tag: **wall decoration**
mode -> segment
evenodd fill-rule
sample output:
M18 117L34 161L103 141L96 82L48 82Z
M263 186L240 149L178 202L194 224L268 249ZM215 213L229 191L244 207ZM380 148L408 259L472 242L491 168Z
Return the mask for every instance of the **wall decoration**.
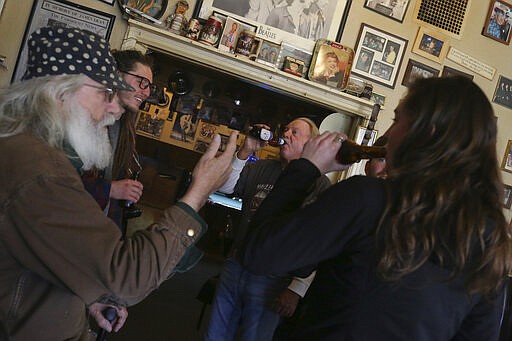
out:
M406 12L409 5L410 0L397 0L393 1L385 0L366 0L364 6L364 7L379 13L390 18L400 22L403 22L404 17Z
M264 64L269 66L276 67L281 46L278 44L273 43L269 41L262 40L261 45L256 61L257 62Z
M498 80L492 101L496 103L506 107L512 110L512 80L500 75Z
M220 39L219 47L218 45L219 50L228 52L233 53L236 47L237 41L242 29L241 23L235 19L228 17L224 25L224 29Z
M506 147L504 156L502 161L501 168L503 170L507 172L512 173L512 140L508 140L507 147Z
M415 7L412 14L412 18L420 25L429 27L446 35L457 39L461 39L467 19L467 15L470 9L470 4L472 0L415 0Z
M386 97L384 95L378 94L374 92L372 92L371 99L374 103L378 104L383 107L385 105L385 101Z
M109 39L114 22L115 16L111 14L101 12L97 10L63 0L35 0L33 4L31 13L27 27L25 31L23 40L13 75L12 81L16 81L21 79L25 72L28 55L27 44L28 39L33 32L39 28L47 26L62 27L74 27L91 31L99 35L107 40Z
M349 47L324 39L321 39L317 41L307 78L314 82L322 84L342 90L346 88L349 78L354 56L354 51Z
M304 64L303 71L303 76L307 75L309 69L313 54L313 50L308 50L294 45L286 42L283 42L280 47L277 63L277 68L283 70L284 64L286 57L291 57L297 60L301 60Z
M460 65L465 67L474 72L490 80L492 80L496 71L494 67L490 66L475 58L461 51L451 47L446 57L448 59Z
M503 201L504 206L506 209L510 209L512 206L512 186L505 184L504 185L504 203Z
M351 73L391 88L394 88L399 70L408 42L407 40L392 34L385 32L366 24L362 24L356 44L355 61Z
M471 74L466 73L456 69L446 66L444 66L442 72L441 77L464 76L472 80L473 80L474 76Z
M0 16L1 14L2 13L5 2L5 0L0 0Z
M504 44L509 45L511 38L512 12L512 4L499 0L501 1L492 0L490 3L484 27L482 33L485 36Z
M168 0L118 0L120 9L121 7L126 6L141 12L146 15L151 17L155 19L160 19L163 15L167 8L168 4ZM101 0L103 1L110 2L110 0Z
M441 64L443 60L446 55L448 48L448 38L444 36L433 30L428 29L423 27L420 27L417 34L416 39L412 48L412 52L434 61Z
M279 19L285 16L290 12L300 13L305 16L306 4L298 1L279 6L272 3L264 7L262 1L216 0L197 0L195 12L201 19L206 19L215 11L231 16L239 20L247 22L258 27L257 32L257 37L279 44L284 41L312 50L317 39L324 38L335 40L340 39L352 0L327 0L320 3L307 4L307 8L311 15L312 11L316 12L314 24L310 25L300 24L305 21L298 19L299 24L296 26L290 22Z
M113 6L115 2L115 0L99 0L103 2L104 2Z
M401 84L407 87L416 79L419 78L427 78L438 77L440 71L439 70L411 59L409 59L407 67Z

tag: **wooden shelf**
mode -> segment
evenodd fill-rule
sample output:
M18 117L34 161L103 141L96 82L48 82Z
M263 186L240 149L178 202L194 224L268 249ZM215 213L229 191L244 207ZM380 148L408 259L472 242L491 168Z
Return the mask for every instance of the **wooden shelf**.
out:
M246 57L219 51L218 49L172 33L163 28L144 23L130 18L122 48L127 49L133 48L158 50L187 61L209 67L260 86L290 95L331 109L335 112L341 112L356 115L366 119L370 118L373 102L353 96L347 94L338 90L291 75L271 67L250 60Z

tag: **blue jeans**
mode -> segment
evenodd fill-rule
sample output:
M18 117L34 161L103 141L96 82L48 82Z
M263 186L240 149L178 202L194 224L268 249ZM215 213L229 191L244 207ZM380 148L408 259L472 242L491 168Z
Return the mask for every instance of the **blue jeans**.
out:
M228 258L223 269L212 305L211 315L205 340L210 341L226 341L233 340L240 326L241 341L259 341L272 340L272 335L280 320L280 316L271 309L273 303L276 297L290 284L290 276L261 276L252 274L234 259Z

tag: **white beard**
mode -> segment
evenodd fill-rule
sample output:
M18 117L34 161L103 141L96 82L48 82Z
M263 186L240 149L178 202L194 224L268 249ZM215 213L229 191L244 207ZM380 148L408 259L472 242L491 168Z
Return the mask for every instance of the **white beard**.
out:
M108 134L107 126L112 125L115 121L115 117L109 114L100 122L96 124L92 119L90 113L76 101L71 102L68 108L68 116L66 122L66 138L78 155L83 164L83 169L88 170L95 168L100 170L109 166L112 158L112 149Z

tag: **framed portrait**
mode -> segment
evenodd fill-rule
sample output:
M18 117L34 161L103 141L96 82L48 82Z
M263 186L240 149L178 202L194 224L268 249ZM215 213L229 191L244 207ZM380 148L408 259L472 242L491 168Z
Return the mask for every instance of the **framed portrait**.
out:
M310 10L310 3L303 3L299 1L294 1L290 4L281 1L278 5L271 1L212 0L198 0L194 11L199 18L206 19L215 11L251 24L257 26L257 37L280 45L283 40L306 49L313 50L316 40L322 38L339 41L341 36L352 0L326 0L316 3L314 16L316 19L314 23L310 24L310 20L306 20L306 16L311 16L311 12L307 15L305 9ZM292 21L281 19L286 16L294 17Z
M507 147L506 147L504 156L502 161L501 168L503 170L507 172L512 173L512 140L508 140Z
M401 64L408 42L407 40L363 23L361 26L357 40L353 67L351 72L356 75L362 77L390 88L394 88Z
M308 74L308 79L314 82L326 85L344 91L348 84L350 74L350 70L352 66L354 54L352 48L324 39L318 40L316 45Z
M474 76L471 74L466 73L461 71L457 69L446 66L444 66L441 75L441 77L445 77L460 76L466 77L472 80L473 80Z
M277 67L278 58L281 47L280 45L266 40L262 40L260 49L258 54L256 58L256 62L264 64L273 67Z
M381 14L396 21L403 22L404 17L406 12L409 5L410 0L395 0L391 1L387 0L366 0L364 6L364 7Z
M143 14L155 19L161 19L166 10L168 5L168 0L118 0L119 6L121 9L123 6L127 6L143 13ZM111 2L111 0L100 0L106 2ZM146 19L150 18L145 17Z
M284 64L286 57L290 57L296 60L302 61L304 66L303 69L303 78L307 74L312 58L313 54L313 50L308 50L294 45L287 42L283 42L280 47L277 63L277 68L282 70L284 68Z
M512 3L508 3L504 1L491 0L485 21L485 25L481 34L483 35L504 44L509 45L511 38L512 12Z
M504 201L503 204L506 209L510 209L512 206L512 186L505 184L504 185L504 198L503 196Z
M436 62L441 64L448 50L448 37L445 36L434 30L425 28L426 27L420 27L417 34L414 44L412 48L412 52L419 55Z
M221 36L218 48L219 50L224 51L231 53L234 53L236 48L237 40L242 30L243 30L242 23L237 20L230 17L227 17L224 24L224 29Z
M116 16L109 14L64 0L35 0L32 9L28 24L25 32L13 75L12 81L20 80L25 73L28 55L27 43L28 39L33 32L39 28L47 26L62 27L74 27L91 31L106 39L108 42L114 22Z
M407 67L401 84L407 87L416 79L419 78L430 78L439 76L439 70L411 59L409 59Z
M501 75L500 74L495 90L492 101L505 107L512 110L512 80Z

